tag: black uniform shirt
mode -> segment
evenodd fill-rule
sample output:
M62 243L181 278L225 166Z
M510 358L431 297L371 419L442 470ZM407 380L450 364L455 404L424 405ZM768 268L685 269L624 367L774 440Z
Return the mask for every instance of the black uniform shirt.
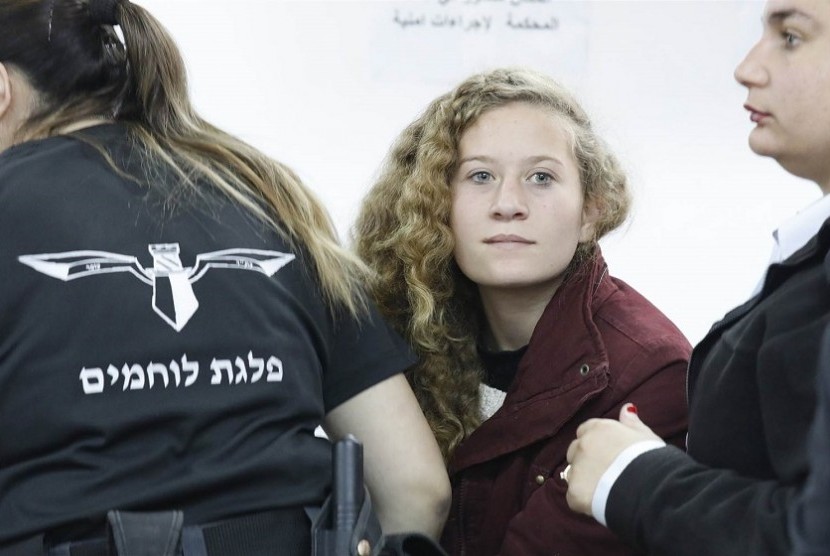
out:
M60 136L16 146L0 155L0 424L0 544L67 524L100 519L110 509L145 510L184 509L186 523L207 522L250 512L322 502L330 482L330 444L312 434L327 411L413 363L413 356L373 310L360 321L343 312L334 317L322 299L303 253L211 187L172 202L165 178L132 180L115 172L95 148L75 138ZM83 131L85 136L106 146L118 166L146 177L121 125L103 125Z

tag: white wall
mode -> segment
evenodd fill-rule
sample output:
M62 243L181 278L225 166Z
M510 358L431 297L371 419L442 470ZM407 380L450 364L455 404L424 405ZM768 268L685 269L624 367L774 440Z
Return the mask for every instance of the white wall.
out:
M429 0L414 1L356 0L138 0L167 26L180 45L188 65L195 103L205 117L295 168L327 205L342 237L346 238L360 201L393 139L431 100L474 71L505 64L533 66L559 79L578 93L604 135L630 171L636 206L630 224L602 242L613 274L628 281L664 310L695 343L715 319L748 296L764 267L769 252L771 229L820 194L815 186L789 176L773 162L752 155L745 143L751 124L742 106L746 95L731 73L760 32L761 1L699 0L691 1ZM542 29L516 28L534 24Z

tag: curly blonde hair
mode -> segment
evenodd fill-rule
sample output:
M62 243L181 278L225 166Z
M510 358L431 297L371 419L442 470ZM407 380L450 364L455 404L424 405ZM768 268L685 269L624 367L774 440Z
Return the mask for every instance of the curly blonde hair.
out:
M418 353L421 361L408 372L408 378L445 457L448 462L457 446L480 424L478 391L482 373L476 346L483 318L476 286L460 272L453 258L454 240L450 224L451 198L450 181L457 168L460 138L484 112L518 101L540 107L559 117L566 125L586 200L594 203L599 213L594 239L579 246L568 272L579 271L596 251L596 240L620 225L627 216L630 200L621 166L595 133L588 116L572 95L555 81L539 73L524 69L500 69L472 76L431 103L423 114L403 131L389 153L379 177L363 202L353 234L358 255L377 273L370 288L381 311Z

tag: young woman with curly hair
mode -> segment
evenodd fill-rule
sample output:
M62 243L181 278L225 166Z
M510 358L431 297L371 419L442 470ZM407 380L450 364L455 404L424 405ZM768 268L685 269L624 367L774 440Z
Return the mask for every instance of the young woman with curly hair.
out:
M435 101L401 134L362 208L354 234L359 255L377 272L372 292L383 313L409 341L421 359L407 374L447 461L453 484L453 504L442 542L451 554L563 554L619 555L635 553L592 519L572 513L565 502L566 450L579 424L592 417L617 415L624 401L632 401L666 441L682 446L686 430L685 373L690 346L678 329L655 307L625 283L609 275L597 241L624 221L630 204L625 174L594 131L586 113L569 93L551 79L531 71L502 69L473 76Z

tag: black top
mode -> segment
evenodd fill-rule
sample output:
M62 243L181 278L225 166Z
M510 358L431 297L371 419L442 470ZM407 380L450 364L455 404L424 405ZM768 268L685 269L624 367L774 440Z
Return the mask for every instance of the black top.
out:
M488 351L483 348L479 347L478 351L484 370L484 375L483 382L490 387L506 392L509 388L515 377L518 367L520 361L527 349L527 345L514 351L502 351L496 352Z
M73 137L61 136L19 145L0 154L0 418L5 432L0 437L0 544L67 524L100 520L108 509L137 510L184 509L185 523L202 523L266 509L321 503L330 484L330 444L312 433L329 410L415 362L411 353L373 310L359 321L342 312L334 316L322 299L302 251L286 243L272 230L208 185L199 194L173 199L168 176L148 177L128 140L126 129L118 125L103 125L83 131L84 136L106 146L118 166L140 177L135 181L116 173L95 148Z

